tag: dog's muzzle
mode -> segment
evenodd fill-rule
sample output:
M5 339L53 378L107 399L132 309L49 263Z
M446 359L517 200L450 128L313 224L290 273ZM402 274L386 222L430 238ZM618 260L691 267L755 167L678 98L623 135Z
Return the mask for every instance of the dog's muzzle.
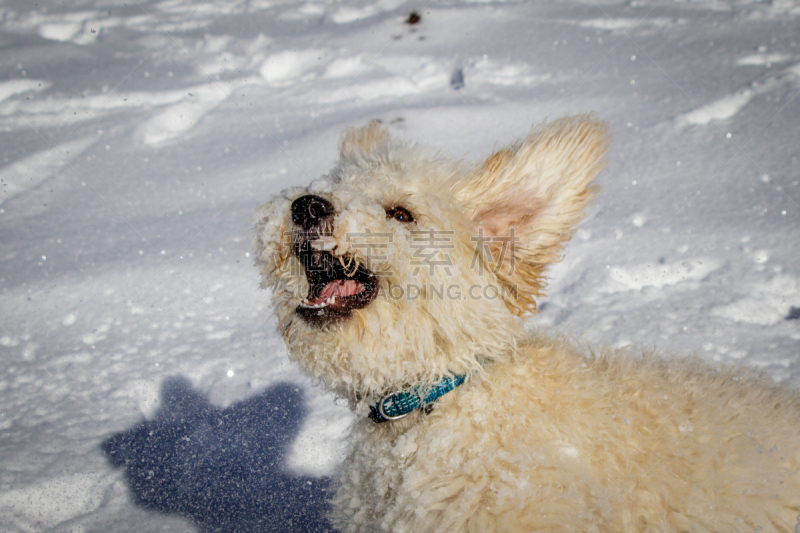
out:
M309 194L297 198L291 205L292 221L298 227L293 234L293 251L304 267L309 287L309 292L296 308L295 313L312 325L322 325L350 317L353 310L366 307L376 298L378 291L378 279L371 271L349 254L335 255L329 251L314 248L314 242L325 236L330 236L335 212L333 205L322 197Z

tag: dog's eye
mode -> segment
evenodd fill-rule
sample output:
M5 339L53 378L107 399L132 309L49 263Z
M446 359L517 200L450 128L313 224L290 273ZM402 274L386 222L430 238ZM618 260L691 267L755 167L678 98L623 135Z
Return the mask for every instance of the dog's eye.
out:
M408 210L402 207L393 207L386 210L387 218L393 219L403 223L409 223L415 221L411 214Z

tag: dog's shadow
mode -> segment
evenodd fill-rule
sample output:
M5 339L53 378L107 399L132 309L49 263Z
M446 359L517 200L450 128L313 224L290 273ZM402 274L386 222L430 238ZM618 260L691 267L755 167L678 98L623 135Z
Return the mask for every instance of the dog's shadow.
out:
M281 469L284 455L299 431L305 412L302 393L293 385L282 383L269 388L263 393L223 409L214 407L183 378L171 378L163 384L160 410L155 420L143 422L128 430L114 435L103 442L102 448L113 466L125 468L129 486L136 503L145 509L184 516L191 519L205 532L324 532L333 530L324 516L327 506L329 479L292 476Z

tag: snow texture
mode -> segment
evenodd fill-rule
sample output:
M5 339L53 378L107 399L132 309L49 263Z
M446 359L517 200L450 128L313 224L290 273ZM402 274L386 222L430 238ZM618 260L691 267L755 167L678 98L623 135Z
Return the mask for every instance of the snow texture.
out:
M0 531L326 531L323 509L328 477L340 460L351 414L290 366L270 315L268 294L259 290L250 250L250 218L255 206L285 187L306 183L330 168L340 130L380 118L394 134L477 160L498 146L525 135L531 124L576 112L595 111L614 131L611 165L599 178L604 191L561 262L554 267L549 295L530 324L568 331L588 342L654 346L663 352L698 353L720 365L732 362L761 368L776 380L800 387L800 163L800 45L800 2L755 0L502 2L333 1L155 0L140 2L9 0L0 7L0 368L0 447ZM414 26L405 23L412 9L422 17Z

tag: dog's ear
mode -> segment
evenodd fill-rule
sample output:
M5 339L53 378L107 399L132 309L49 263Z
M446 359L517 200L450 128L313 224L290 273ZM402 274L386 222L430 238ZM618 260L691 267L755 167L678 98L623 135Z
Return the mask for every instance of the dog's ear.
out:
M455 183L453 187L454 196L464 207L466 214L475 224L486 265L490 265L500 281L513 296L507 299L508 306L519 315L536 310L535 298L542 295L546 285L544 273L549 264L559 260L563 246L571 237L597 190L591 181L606 165L605 157L610 139L607 125L588 115L556 120L533 131L522 142L495 152L467 177Z
M366 126L359 128L348 128L343 134L339 142L339 151L341 159L347 159L357 152L365 155L370 153L380 146L386 144L389 140L389 134L387 130L381 126L380 122L376 120L371 122Z

